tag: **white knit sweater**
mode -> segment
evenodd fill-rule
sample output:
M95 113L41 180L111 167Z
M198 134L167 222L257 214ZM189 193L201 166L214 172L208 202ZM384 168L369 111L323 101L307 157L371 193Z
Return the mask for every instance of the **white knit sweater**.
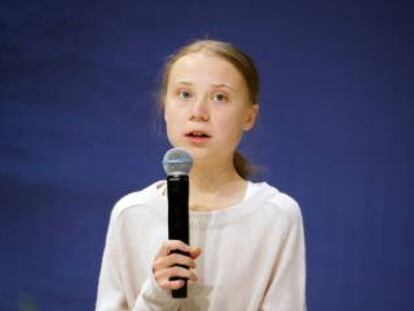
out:
M157 284L151 271L151 264L162 243L168 239L167 226L167 200L162 194L166 182L160 181L140 191L127 195L118 202L112 211L100 273L96 310L103 311L140 310L243 311L271 310L280 311L305 311L305 254L303 229L301 213L298 204L291 198L265 183L254 184L257 189L242 202L222 210L206 212L190 212L190 246L202 248L202 253L198 259L196 271L199 280L188 288L188 299L173 299L168 291L162 290Z

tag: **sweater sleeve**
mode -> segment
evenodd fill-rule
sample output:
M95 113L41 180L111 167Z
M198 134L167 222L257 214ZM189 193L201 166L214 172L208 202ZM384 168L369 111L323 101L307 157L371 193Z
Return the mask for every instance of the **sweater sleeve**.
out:
M295 201L288 210L289 218L281 251L276 259L275 268L268 288L260 310L267 311L275 310L280 311L306 311L305 285L306 279L304 234L302 218L299 206Z
M115 207L111 215L101 267L95 311L146 311L177 310L182 302L178 299L173 299L170 294L159 287L154 278L152 272L143 284L139 294L136 298L132 308L128 306L121 274L120 257L121 253L120 248L119 223L117 218L118 214Z
M182 300L178 299L173 299L169 293L161 289L156 282L152 273L151 273L150 277L147 278L142 287L140 294L137 299L134 307L132 311L147 311L152 310L156 311L167 310L177 311L181 304L182 304Z

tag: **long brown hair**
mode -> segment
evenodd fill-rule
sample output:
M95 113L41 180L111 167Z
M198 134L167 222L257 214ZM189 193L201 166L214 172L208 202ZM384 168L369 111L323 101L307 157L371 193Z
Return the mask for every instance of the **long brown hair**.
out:
M260 81L258 72L254 63L249 56L234 45L228 42L213 40L196 40L181 48L174 54L167 58L163 68L162 75L160 98L160 102L163 107L164 99L166 94L171 68L178 59L189 54L204 51L220 57L226 60L237 68L245 80L248 90L249 98L252 105L258 105L259 99L259 91ZM247 179L251 174L255 172L255 168L240 152L236 150L233 159L233 163L237 172L243 179Z

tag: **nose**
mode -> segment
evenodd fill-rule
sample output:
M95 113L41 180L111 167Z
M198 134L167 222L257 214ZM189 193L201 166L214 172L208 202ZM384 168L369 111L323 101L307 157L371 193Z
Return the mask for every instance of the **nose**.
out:
M207 121L209 120L208 101L206 98L202 97L193 102L190 113L190 120L201 121Z

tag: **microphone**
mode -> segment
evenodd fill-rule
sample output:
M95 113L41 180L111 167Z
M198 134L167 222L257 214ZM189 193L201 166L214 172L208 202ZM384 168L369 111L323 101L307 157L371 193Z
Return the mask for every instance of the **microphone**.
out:
M168 228L169 240L180 240L189 245L189 209L188 205L189 195L189 181L188 174L191 169L193 164L193 160L190 154L182 148L173 148L165 153L163 160L163 166L167 176L168 217ZM177 277L171 277L170 280L183 280L185 285L178 289L173 289L171 294L173 298L187 298L187 278ZM189 253L178 250L172 250L171 253L178 253L189 257ZM185 265L175 265L188 269L189 267Z

